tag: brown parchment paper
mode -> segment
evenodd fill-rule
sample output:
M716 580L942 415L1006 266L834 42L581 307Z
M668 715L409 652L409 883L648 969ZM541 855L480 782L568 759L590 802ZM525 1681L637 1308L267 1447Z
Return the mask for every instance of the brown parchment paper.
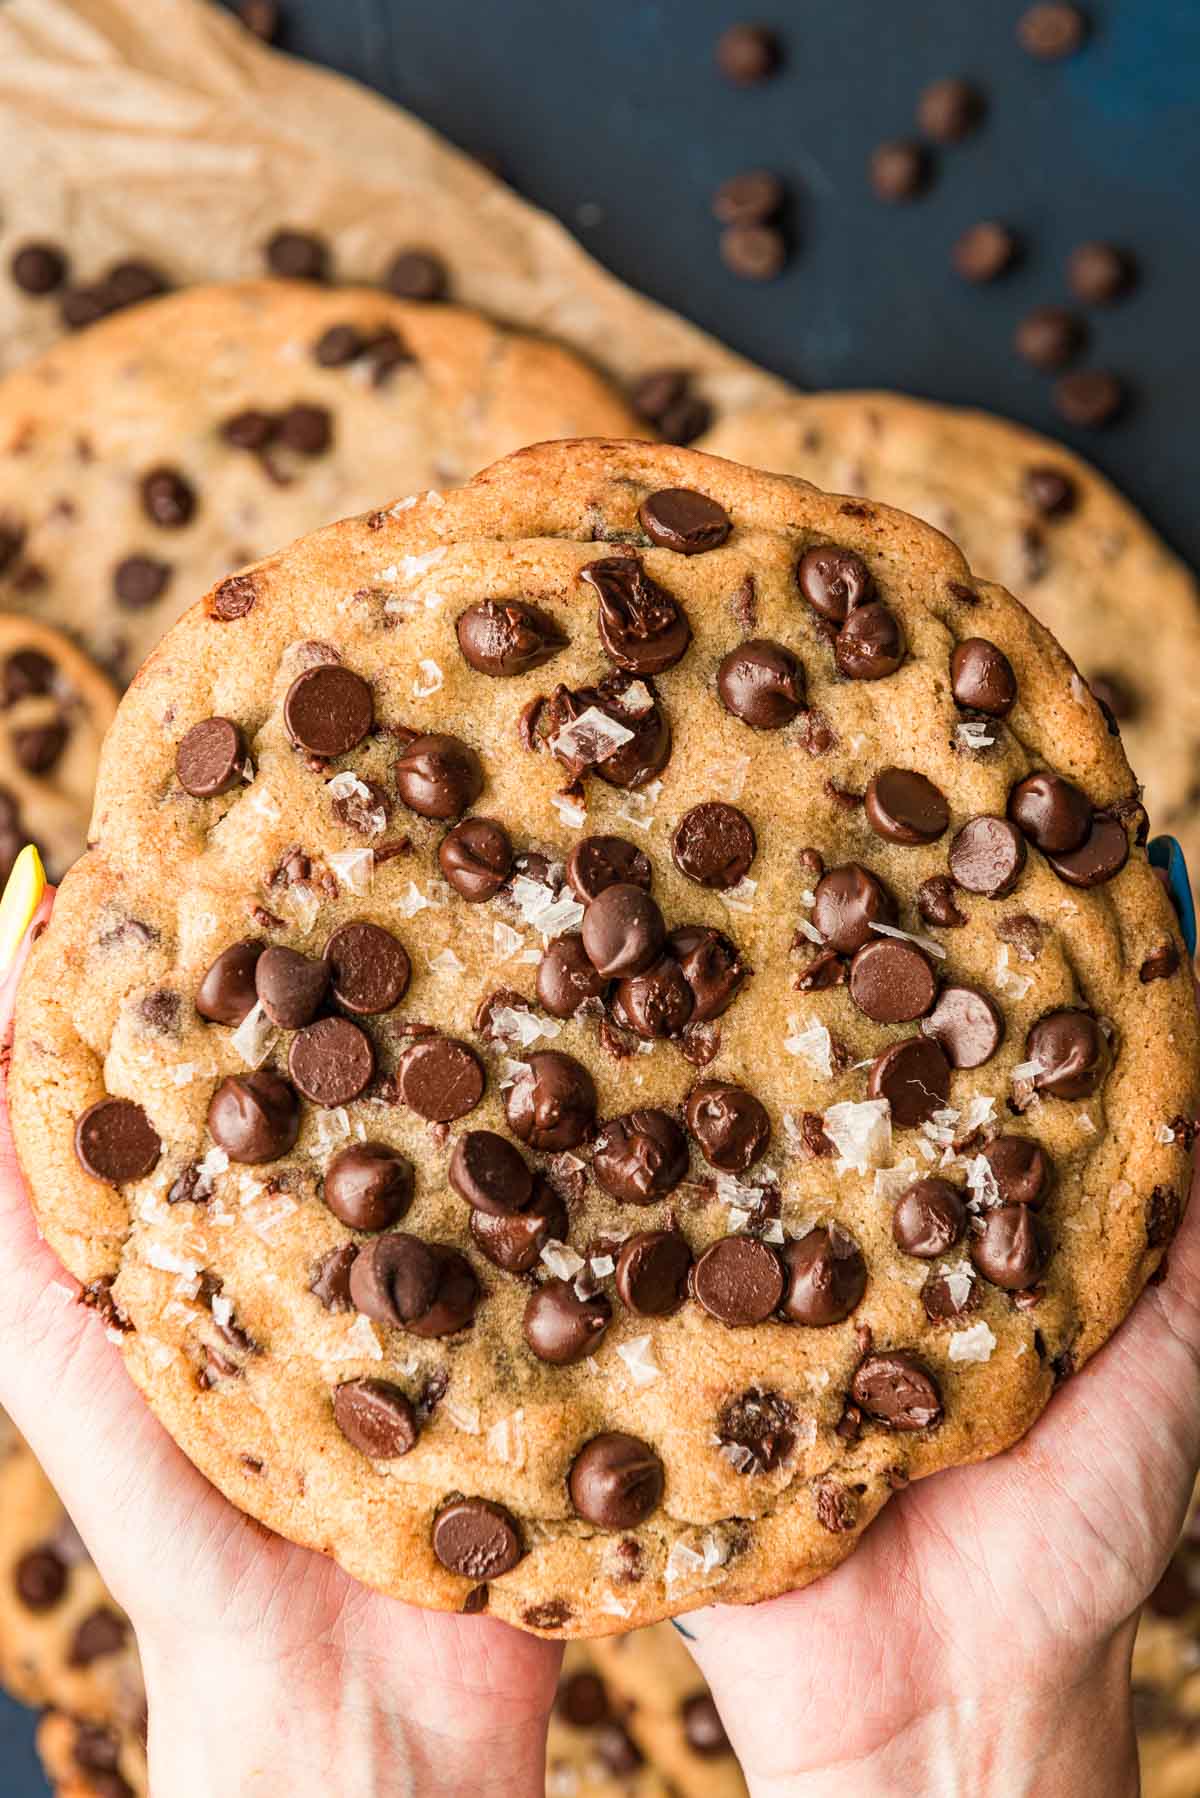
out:
M454 298L517 325L554 335L626 382L655 366L693 370L697 387L721 413L787 393L788 388L663 307L631 291L601 268L564 229L418 120L346 79L263 47L231 15L197 0L9 0L0 9L0 259L22 240L47 239L69 245L74 281L94 280L115 258L145 256L179 285L263 274L262 244L281 224L313 230L329 240L339 280L377 281L397 250L421 246L439 252L451 270ZM0 283L0 371L47 347L62 331L54 298L30 299L5 280Z

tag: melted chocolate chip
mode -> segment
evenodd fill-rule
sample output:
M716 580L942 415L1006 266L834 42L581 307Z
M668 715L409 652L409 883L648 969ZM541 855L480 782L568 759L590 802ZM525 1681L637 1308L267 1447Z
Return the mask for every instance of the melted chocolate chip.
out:
M778 1393L755 1386L726 1402L716 1419L716 1434L723 1447L735 1452L728 1457L740 1473L759 1476L774 1471L786 1461L795 1446L797 1417L794 1407Z
M682 1129L664 1110L649 1108L627 1113L604 1124L595 1141L592 1165L593 1176L604 1191L623 1202L645 1205L667 1196L687 1175L689 1163L687 1141Z
M803 596L821 617L839 626L844 624L850 613L870 600L872 592L871 574L862 559L852 551L825 544L809 550L800 558L796 573L798 586Z
M248 757L244 741L238 725L225 717L210 717L199 722L188 731L178 744L175 759L176 775L185 791L197 798L211 798L228 792L242 782Z
M494 1580L512 1570L522 1559L525 1552L519 1524L509 1511L499 1504L479 1498L459 1498L441 1507L433 1521L432 1543L435 1556L449 1571L477 1582Z
M1118 817L1096 814L1085 841L1076 850L1063 854L1049 854L1047 859L1057 875L1069 885L1087 889L1106 882L1120 872L1128 859L1129 845L1125 826Z
M892 767L880 770L869 782L864 799L867 820L876 834L887 841L909 845L932 843L945 833L949 822L949 811L945 798L936 786L920 773Z
M1014 786L1009 796L1008 814L1029 840L1046 854L1059 855L1079 849L1087 839L1092 824L1093 809L1086 795L1075 784L1052 772L1042 771L1028 776Z
M293 742L319 756L333 759L349 752L374 728L374 706L371 685L351 670L337 663L324 663L304 670L291 684L284 703L284 722Z
M966 1222L966 1208L958 1190L946 1180L930 1177L917 1180L902 1194L894 1209L892 1223L893 1238L903 1254L922 1259L935 1259L953 1247L962 1237Z
M1024 838L1012 823L995 816L983 815L970 820L956 835L950 847L949 858L951 873L958 886L967 891L995 899L1006 896L1015 888L1026 863L1026 850Z
M708 801L693 808L683 816L671 837L672 857L680 872L700 885L720 890L736 887L749 871L757 851L755 834L748 818L738 808L721 801Z
M801 1238L788 1241L780 1251L785 1273L785 1284L780 1310L791 1322L810 1327L826 1327L840 1322L852 1313L863 1297L867 1282L867 1265L859 1245L851 1235L836 1226L811 1228Z
M448 1179L454 1190L474 1208L497 1215L502 1215L523 1210L533 1197L533 1178L527 1165L517 1149L505 1138L492 1131L467 1131L459 1137L449 1164Z
M875 1022L890 1024L908 1022L924 1017L934 1004L936 985L932 964L919 947L907 941L877 936L856 952L850 968L849 987L851 997L859 1009Z
M641 887L628 882L606 887L587 907L583 920L581 936L584 949L597 972L607 979L639 974L649 968L660 956L666 937L665 926L657 902Z
M400 798L406 806L426 818L447 820L457 817L477 800L483 787L483 770L476 752L467 744L454 736L435 733L414 738L394 765L394 774Z
M494 677L512 677L524 674L550 660L568 640L554 619L537 607L515 600L478 602L459 616L456 628L460 649L469 666L478 672Z
M327 1109L349 1104L363 1092L374 1074L375 1058L371 1040L359 1026L347 1018L327 1017L312 1023L292 1037L288 1052L288 1072L295 1087L312 1102Z
M664 1488L664 1471L660 1459L646 1443L624 1432L604 1432L590 1439L578 1453L568 1474L568 1489L574 1509L584 1519L602 1529L621 1530L636 1528L658 1507Z
M868 1089L872 1098L885 1098L890 1105L893 1124L899 1127L914 1127L926 1121L938 1110L946 1106L949 1097L950 1067L941 1047L930 1039L918 1036L895 1043L876 1058L870 1069Z
M965 926L967 919L955 904L955 884L948 876L933 876L922 883L917 896L918 909L923 920L933 926L943 928L959 928Z
M791 722L804 707L806 698L804 670L792 651L781 644L765 639L751 639L732 650L722 659L717 674L718 693L727 711L751 727L764 730L776 730Z
M361 1246L350 1271L350 1294L356 1310L376 1321L423 1338L438 1338L457 1333L471 1323L480 1296L478 1281L467 1259L448 1245L426 1242L405 1232L388 1232Z
M261 952L255 967L255 985L258 998L271 1022L285 1030L297 1030L313 1021L321 1007L329 985L330 969L325 961L313 959L287 947L274 945Z
M970 1253L973 1264L987 1280L1007 1291L1026 1291L1035 1284L1044 1270L1049 1254L1044 1230L1034 1211L1026 1204L1005 1204L986 1212L981 1232L971 1237Z
M957 644L951 656L950 671L953 697L959 706L997 718L1007 717L1016 701L1018 692L1015 674L1009 660L997 646L983 638L969 638Z
M895 924L897 914L894 900L878 878L858 863L850 863L827 872L815 887L812 921L828 948L844 955L853 954L873 939L872 922Z
M967 1069L982 1066L996 1053L1004 1039L1005 1025L1002 1013L991 997L976 987L948 981L940 990L935 1008L922 1024L922 1031L939 1043L952 1069Z
M1106 1055L1105 1039L1097 1021L1091 1013L1077 1008L1064 1008L1048 1014L1031 1027L1026 1044L1026 1060L1038 1063L1038 1071L1032 1076L1035 1089L1059 1098L1074 1100L1090 1096L1096 1089L1104 1070Z
M528 1273L538 1265L542 1250L550 1240L566 1241L570 1220L563 1200L542 1176L534 1176L534 1198L525 1211L503 1215L472 1208L469 1225L475 1245L493 1264L512 1274Z
M670 955L664 955L643 973L617 981L612 998L612 1013L616 1022L645 1040L679 1037L691 1019L694 1007L692 991L678 963Z
M710 926L681 926L671 932L668 941L668 951L677 962L694 998L690 1024L695 1025L709 1022L726 1011L749 973L733 942Z
M933 1374L911 1353L902 1350L868 1355L859 1363L851 1387L854 1402L868 1416L894 1429L906 1432L935 1427L942 1421L943 1410L939 1388Z
M1013 1135L999 1135L981 1151L995 1180L1001 1202L1005 1204L1024 1204L1036 1208L1043 1202L1052 1178L1052 1166L1047 1153L1035 1139Z
M839 632L834 645L835 662L838 670L846 679L872 681L888 677L899 669L906 653L905 634L895 614L882 604L873 601L852 611Z
M453 889L469 903L480 903L492 899L506 882L512 870L513 856L511 841L504 825L491 818L472 817L463 820L452 828L439 846L438 859L442 874Z
M770 1122L765 1109L757 1098L743 1087L725 1081L711 1080L700 1083L691 1090L686 1105L687 1125L706 1160L720 1171L735 1174L743 1173L766 1151L770 1138Z
M299 1133L300 1113L295 1091L284 1079L267 1070L226 1078L217 1087L209 1106L207 1125L214 1141L239 1163L258 1164L281 1158L294 1146Z
M390 1460L408 1453L416 1444L418 1433L417 1420L412 1406L404 1393L393 1384L375 1379L361 1379L341 1384L333 1394L333 1412L338 1428L350 1444L371 1459Z
M692 489L673 488L658 491L648 496L639 507L639 522L654 544L689 556L710 551L725 542L732 528L731 520L721 505L707 495Z
M605 558L584 567L579 574L597 593L599 638L604 652L618 667L640 674L656 675L679 663L691 642L691 627L681 605L647 574L636 556Z
M412 1203L414 1180L412 1164L402 1155L385 1143L363 1142L349 1145L334 1156L325 1173L322 1196L329 1211L354 1230L376 1232L389 1228L404 1216Z
M636 1233L623 1243L617 1259L616 1282L618 1293L624 1304L638 1316L663 1316L674 1314L686 1300L692 1259L690 1247L685 1237L676 1229L663 1229Z
M114 1186L140 1179L152 1172L162 1152L162 1143L141 1106L130 1100L106 1098L93 1103L77 1119L74 1138L76 1156L85 1171L97 1179Z
M586 1068L570 1056L554 1051L540 1051L528 1056L523 1073L505 1093L506 1119L515 1134L537 1152L557 1152L575 1149L590 1135L595 1119L597 1102L594 1084Z
M417 1039L403 1052L397 1064L398 1087L402 1102L431 1122L449 1123L471 1111L482 1099L485 1087L485 1073L479 1058L468 1045L450 1037L435 1035Z
M619 884L632 884L649 890L652 883L651 863L644 852L622 837L607 835L585 837L571 848L565 866L566 878L576 897L587 905L608 887Z
M539 1360L555 1365L568 1365L591 1355L603 1339L612 1317L612 1303L602 1291L580 1297L572 1280L553 1279L538 1287L529 1298L523 1318L523 1334L528 1347Z

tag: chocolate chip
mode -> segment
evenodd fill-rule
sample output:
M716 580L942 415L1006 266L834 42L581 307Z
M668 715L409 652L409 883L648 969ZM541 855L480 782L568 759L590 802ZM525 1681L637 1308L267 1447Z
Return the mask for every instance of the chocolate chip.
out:
M297 403L288 407L279 417L277 423L277 434L280 442L295 453L312 457L324 454L333 442L333 419L325 407L307 403Z
M949 826L949 811L945 798L936 786L920 773L889 766L877 772L868 784L864 798L867 819L875 833L887 841L909 845L930 843L937 840Z
M18 1597L26 1608L35 1612L47 1611L59 1603L66 1591L68 1582L68 1569L59 1554L47 1544L31 1549L20 1557L14 1570L14 1584Z
M568 1473L568 1489L575 1513L598 1527L610 1530L632 1529L642 1522L658 1507L664 1489L664 1471L660 1459L644 1441L623 1432L603 1432L586 1443L576 1456Z
M718 693L727 711L754 728L768 730L778 729L791 722L805 706L805 672L794 654L783 645L764 639L752 639L737 646L722 659L717 674Z
M967 919L955 904L955 884L948 876L933 876L922 883L917 894L918 910L923 920L933 926L943 928L957 928L965 926Z
M787 262L787 241L780 230L769 224L736 224L725 227L720 236L719 247L722 260L732 273L746 279L763 281L776 278Z
M463 820L452 828L439 846L438 858L441 872L451 887L463 898L472 904L493 899L506 882L512 870L513 853L510 838L502 824L491 818L472 817Z
M942 1421L943 1409L937 1380L916 1356L906 1350L866 1355L855 1372L851 1389L854 1402L868 1416L894 1429L907 1432L936 1426Z
M999 817L984 814L970 820L953 839L949 854L950 870L957 885L964 890L994 899L1006 896L1013 891L1025 867L1026 851L1024 838L1014 825Z
M664 955L641 974L618 980L612 998L612 1013L617 1022L644 1040L677 1037L692 1019L694 1004L692 991L678 963L669 955Z
M926 1121L948 1103L950 1068L942 1048L935 1041L919 1036L905 1039L892 1045L874 1060L869 1073L868 1088L871 1098L885 1098L890 1105L893 1126L914 1127Z
M609 1714L608 1695L602 1679L593 1671L579 1671L563 1679L558 1689L555 1706L557 1712L571 1727L588 1730L604 1720Z
M139 1015L146 1029L153 1034L165 1035L173 1033L178 1025L180 1009L180 999L178 994L167 989L160 988L150 991L141 1001L138 1008Z
M632 843L621 837L602 835L583 838L570 850L565 866L566 878L576 897L586 904L595 899L607 887L619 884L633 884L649 890L652 882L652 870L648 857Z
M403 1052L396 1066L401 1101L430 1122L448 1123L470 1112L482 1099L485 1087L484 1069L476 1054L467 1044L449 1037L435 1035L418 1039Z
M687 1176L689 1161L686 1137L674 1119L660 1108L637 1109L605 1123L595 1141L592 1165L593 1176L604 1191L622 1202L645 1205L665 1197Z
M567 642L566 636L554 619L537 607L514 600L495 601L489 600L471 606L458 617L456 631L461 652L468 665L476 671L494 677L508 678L524 674L549 661Z
M658 959L665 941L665 925L658 905L645 889L632 883L624 882L605 887L588 905L584 915L581 934L584 949L596 970L606 979L642 973Z
M454 1190L474 1208L497 1215L522 1211L533 1197L533 1176L519 1152L507 1139L492 1131L477 1130L463 1133L458 1139L449 1164L448 1179Z
M721 505L706 494L688 488L670 488L648 495L639 508L639 520L644 530L654 544L688 556L706 552L719 546L727 539L732 528L731 520Z
M849 863L831 870L819 880L815 889L812 922L827 948L844 955L851 955L873 939L872 923L895 924L897 914L894 900L878 878L858 863Z
M85 1615L75 1627L67 1652L67 1665L76 1669L86 1668L121 1651L130 1638L130 1624L108 1605L100 1605Z
M208 1109L208 1127L214 1141L239 1163L258 1164L278 1159L290 1151L299 1135L300 1113L295 1091L284 1079L266 1069L241 1076L227 1076L216 1089Z
M572 1364L592 1354L599 1345L611 1321L613 1305L603 1291L580 1296L572 1281L553 1278L536 1289L529 1298L523 1318L523 1334L528 1347L539 1360L555 1365Z
M709 801L692 808L679 822L671 838L672 857L679 871L699 885L719 890L736 887L749 871L757 851L755 833L746 815L735 807L721 801Z
M369 1378L346 1382L336 1388L333 1397L333 1415L341 1433L352 1446L371 1459L390 1460L406 1454L415 1446L418 1434L417 1419L411 1404L401 1389L388 1382Z
M781 1313L792 1322L809 1327L825 1327L842 1321L853 1312L863 1297L867 1281L867 1265L856 1239L837 1226L811 1228L801 1238L788 1241L779 1252L786 1274Z
M1139 978L1142 984L1148 984L1156 980L1173 976L1182 964L1178 946L1169 940L1157 946L1143 961L1139 971Z
M365 339L357 327L349 323L331 325L323 331L313 348L313 357L318 366L331 368L342 367L354 361L362 354L365 347Z
M796 1438L796 1414L792 1405L777 1392L752 1387L725 1403L717 1418L716 1435L723 1448L735 1451L729 1458L738 1471L744 1474L762 1474L775 1471L793 1451Z
M1078 487L1073 477L1061 469L1041 464L1026 470L1022 482L1022 492L1025 499L1045 519L1059 519L1074 512L1078 504Z
M686 1238L676 1229L664 1229L636 1233L623 1243L617 1259L616 1276L617 1290L624 1304L638 1316L672 1315L686 1301L692 1257Z
M522 1559L525 1552L519 1524L509 1511L499 1504L479 1498L460 1498L442 1506L433 1520L432 1550L441 1564L451 1572L478 1582L493 1580L512 1570Z
M721 73L736 86L755 85L769 78L780 65L780 50L778 41L769 28L757 24L739 23L726 28L717 40L715 53L717 65Z
M955 270L966 280L976 284L985 284L997 279L1014 265L1018 252L1018 242L1011 229L995 220L977 222L960 235L953 248L952 260Z
M312 1102L327 1108L347 1105L363 1092L373 1076L375 1065L374 1050L370 1039L358 1025L345 1018L327 1017L309 1025L292 1037L288 1052L288 1072L295 1087Z
M277 437L278 421L274 415L257 408L246 408L229 417L221 426L222 439L232 447L254 453L264 450Z
M349 1145L334 1156L325 1173L322 1196L327 1207L339 1220L356 1230L375 1232L389 1228L406 1214L412 1202L414 1181L412 1166L403 1155L385 1143L363 1142Z
M40 242L30 242L20 246L13 252L10 262L10 271L15 285L22 291L32 296L40 297L55 291L63 284L67 274L67 262L63 253L56 245Z
M468 1261L458 1251L440 1243L431 1243L404 1232L388 1232L361 1246L350 1272L350 1294L357 1311L373 1320L428 1340L457 1333L471 1323L479 1298L479 1283Z
M211 798L230 791L244 780L248 754L239 726L225 717L211 717L200 721L187 732L178 744L175 759L176 775L185 791L198 798Z
M1075 314L1058 305L1043 305L1032 310L1019 324L1014 339L1015 350L1024 360L1041 371L1055 371L1065 366L1083 347L1086 335L1083 323Z
M708 1692L692 1694L684 1700L680 1712L685 1741L692 1752L705 1759L733 1753L732 1748L713 1699Z
M394 774L400 798L410 809L427 818L447 820L457 817L478 799L483 786L483 770L476 752L459 738L447 734L433 733L420 736L408 744L394 766Z
M291 684L284 703L284 721L292 741L316 755L334 759L351 751L374 727L374 705L371 684L341 664L325 663L306 669Z
M1038 848L1048 854L1060 854L1080 848L1087 838L1092 824L1093 808L1085 793L1075 784L1052 772L1040 771L1025 777L1011 789L1008 804L1009 816Z
M170 529L181 528L190 523L196 508L195 492L185 478L174 468L161 466L148 471L142 478L140 485L142 506L149 519L160 528Z
M1024 1291L1035 1284L1044 1270L1049 1254L1043 1226L1028 1205L1005 1204L987 1211L981 1232L972 1236L969 1246L972 1264L991 1283L1007 1291Z
M1089 1097L1096 1089L1105 1066L1105 1038L1092 1013L1076 1008L1064 1008L1047 1014L1032 1026L1026 1042L1026 1060L1040 1064L1032 1079L1036 1090L1067 1100Z
M1087 428L1100 428L1110 423L1124 410L1127 400L1126 390L1120 378L1108 371L1096 370L1083 370L1064 375L1055 383L1054 400L1058 412L1068 423Z
M258 597L258 586L254 575L236 575L227 578L217 586L212 598L210 616L219 622L232 622L246 615L253 609Z
M69 726L63 718L38 725L13 729L10 740L13 753L18 765L27 773L34 775L46 774L57 764L69 739Z
M358 1252L357 1244L346 1243L326 1253L314 1267L309 1289L327 1311L344 1312L353 1309L349 1285L350 1272Z
M474 1243L493 1264L512 1274L528 1273L538 1265L542 1250L550 1240L566 1241L569 1225L568 1214L563 1200L541 1176L535 1176L533 1201L523 1212L500 1215L472 1208L469 1225Z
M356 1016L375 1015L391 1010L400 1002L408 988L411 971L410 959L402 944L386 929L367 920L357 919L340 926L330 937L324 948L324 959L329 965L332 993L339 1005Z
M1114 723L1119 731L1119 724L1137 715L1139 708L1138 695L1122 674L1109 671L1092 675L1089 682L1092 693L1106 715L1111 733Z
M239 1025L256 1003L255 969L265 946L260 940L246 939L222 951L206 971L195 996L195 1006L201 1016L211 1021L232 1027Z
M859 1010L875 1022L890 1024L909 1022L924 1017L934 1003L936 982L931 962L917 945L903 940L876 937L856 952L850 968L849 981L850 995Z
M106 1097L89 1106L77 1119L74 1137L76 1155L83 1168L95 1178L114 1186L140 1179L152 1172L162 1152L162 1143L141 1106L129 1100Z
M969 135L980 123L984 109L983 95L977 87L961 77L946 77L929 84L920 95L917 112L917 121L921 130L939 143L958 143Z
M572 932L552 939L543 953L537 969L537 996L544 1009L553 1017L563 1018L572 1016L586 1001L600 999L607 990L608 981L597 972L588 958L579 935Z
M821 617L840 626L852 611L871 600L872 579L866 563L854 552L831 545L824 545L810 549L801 557L796 570L797 582L802 595Z
M1040 0L1021 15L1017 28L1018 43L1028 54L1042 60L1057 60L1074 54L1083 44L1088 28L1086 17L1077 7L1062 0Z
M1134 264L1127 252L1107 242L1088 242L1076 247L1070 254L1067 265L1068 284L1075 296L1085 304L1096 305L1108 304L1125 294L1133 284Z
M398 253L390 263L384 275L384 286L399 298L411 301L428 302L444 299L448 289L448 272L442 260L430 251L411 249Z
M6 659L0 672L0 703L6 708L27 697L44 696L53 692L57 678L56 664L40 651L33 649L17 650Z
M922 1023L922 1031L939 1044L953 1069L968 1069L982 1066L996 1053L1004 1039L1005 1025L1001 1012L989 995L975 987L948 981L940 990L934 1010Z
M876 601L856 608L839 631L834 647L835 662L839 672L847 679L872 681L888 677L897 671L903 661L906 650L906 639L898 618L886 607Z
M1035 1139L1013 1135L999 1135L981 1151L995 1180L1000 1200L1004 1205L1021 1204L1037 1208L1043 1201L1052 1178L1051 1161L1042 1146Z
M1089 888L1106 882L1120 872L1128 859L1129 845L1125 827L1119 818L1107 815L1096 815L1083 845L1073 851L1061 854L1048 854L1047 859L1057 875L1071 886Z
M539 1051L526 1058L525 1070L505 1093L505 1105L509 1126L522 1142L539 1152L557 1152L575 1149L589 1136L595 1120L597 1100L594 1084L586 1068L570 1056L554 1051Z
M239 0L238 15L244 27L262 43L272 44L278 35L280 23L280 8L277 0Z
M377 837L385 828L392 811L392 801L385 788L375 781L356 776L354 790L334 798L330 807L336 821L366 837ZM380 862L382 846L376 852L376 865Z
M1015 674L1009 660L997 646L982 638L968 638L957 644L951 656L950 667L952 693L957 704L969 710L1000 718L1007 717L1017 699L1018 689Z
M712 197L712 211L715 218L724 225L764 224L782 209L785 197L784 185L779 177L770 171L759 169L744 172L728 178L717 187Z
M556 689L539 713L539 734L575 778L592 771L607 784L622 788L639 788L657 776L669 760L671 745L670 724L652 691L649 704L645 704L646 685L629 672L611 674L596 687L573 691L561 686ZM560 734L594 708L632 735L614 749L608 737L572 736L569 746L561 741ZM626 709L625 700L631 686L636 689L633 707Z
M699 1083L693 1088L686 1102L687 1125L706 1160L722 1173L742 1174L766 1151L771 1135L769 1116L760 1101L744 1087L724 1081L712 1080Z
M690 1024L707 1023L727 1010L750 971L744 964L736 947L725 935L708 926L690 925L676 928L669 935L668 951L677 962L694 998Z
M870 157L870 177L872 187L878 199L892 203L910 201L919 195L928 184L931 170L928 157L923 145L910 141L894 140L879 144Z
M961 1239L966 1223L966 1209L961 1195L955 1187L943 1179L930 1177L917 1180L901 1195L894 1209L892 1223L893 1238L903 1254L922 1259L935 1259L949 1250Z
M324 240L312 234L293 229L279 229L266 243L264 251L270 272L280 277L317 282L324 282L329 276L329 252Z
M978 1286L969 1274L956 1270L953 1274L937 1271L930 1274L921 1289L921 1299L928 1319L932 1322L954 1321L978 1309L980 1301Z
M329 983L330 971L326 961L313 959L287 947L273 945L262 952L255 969L256 993L269 1019L281 1029L297 1030L312 1022L322 1005Z
M658 674L680 662L691 640L691 627L681 605L647 574L636 556L609 557L582 567L579 577L591 585L597 594L597 621L601 645L606 655L619 667L641 674Z

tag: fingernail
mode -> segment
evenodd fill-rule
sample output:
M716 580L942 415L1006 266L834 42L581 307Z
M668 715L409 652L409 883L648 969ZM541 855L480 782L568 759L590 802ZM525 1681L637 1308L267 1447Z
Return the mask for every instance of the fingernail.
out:
M46 877L38 850L30 843L18 854L0 901L0 977L6 975L12 966L21 943L45 891Z
M1194 955L1197 947L1197 925L1195 907L1185 859L1181 845L1173 836L1161 835L1151 840L1148 847L1148 857L1152 866L1160 869L1165 873L1169 893L1178 917L1185 944L1190 955Z

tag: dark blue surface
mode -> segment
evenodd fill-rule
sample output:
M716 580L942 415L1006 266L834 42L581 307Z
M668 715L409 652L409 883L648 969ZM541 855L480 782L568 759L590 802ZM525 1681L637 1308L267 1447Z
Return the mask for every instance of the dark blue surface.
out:
M0 1790L5 1798L44 1798L48 1788L42 1776L33 1745L33 1735L36 1717L0 1692Z
M1090 7L1095 29L1085 50L1065 64L1035 64L1017 49L1013 28L1025 0L788 0L742 10L725 0L417 0L286 0L285 47L378 86L468 149L492 159L521 192L560 215L609 268L782 374L805 386L890 385L943 400L983 405L1063 436L1115 477L1192 561L1200 563L1195 438L1200 389L1197 335L1200 247L1194 212L1200 169L1194 90L1200 70L1200 7L1195 0L1110 0ZM1073 244L1099 236L1134 249L1144 278L1130 299L1093 314L1093 362L1128 376L1137 397L1128 419L1101 434L1062 431L1051 408L1049 382L1017 361L1009 348L1014 324L1032 305L1063 298L1063 262ZM870 196L864 168L876 141L912 131L916 96L927 81L956 72L976 78L990 98L986 125L966 143L938 152L935 186L916 205L886 208ZM708 198L724 176L754 166L772 167L794 184L796 253L783 278L766 287L738 281L719 263ZM722 27L744 15L772 20L788 49L785 70L765 87L736 92L713 72L712 45ZM1022 267L990 290L967 289L949 269L949 249L962 228L986 216L1010 221L1029 245ZM0 1789L6 1798L42 1795L20 1714L0 1700Z

